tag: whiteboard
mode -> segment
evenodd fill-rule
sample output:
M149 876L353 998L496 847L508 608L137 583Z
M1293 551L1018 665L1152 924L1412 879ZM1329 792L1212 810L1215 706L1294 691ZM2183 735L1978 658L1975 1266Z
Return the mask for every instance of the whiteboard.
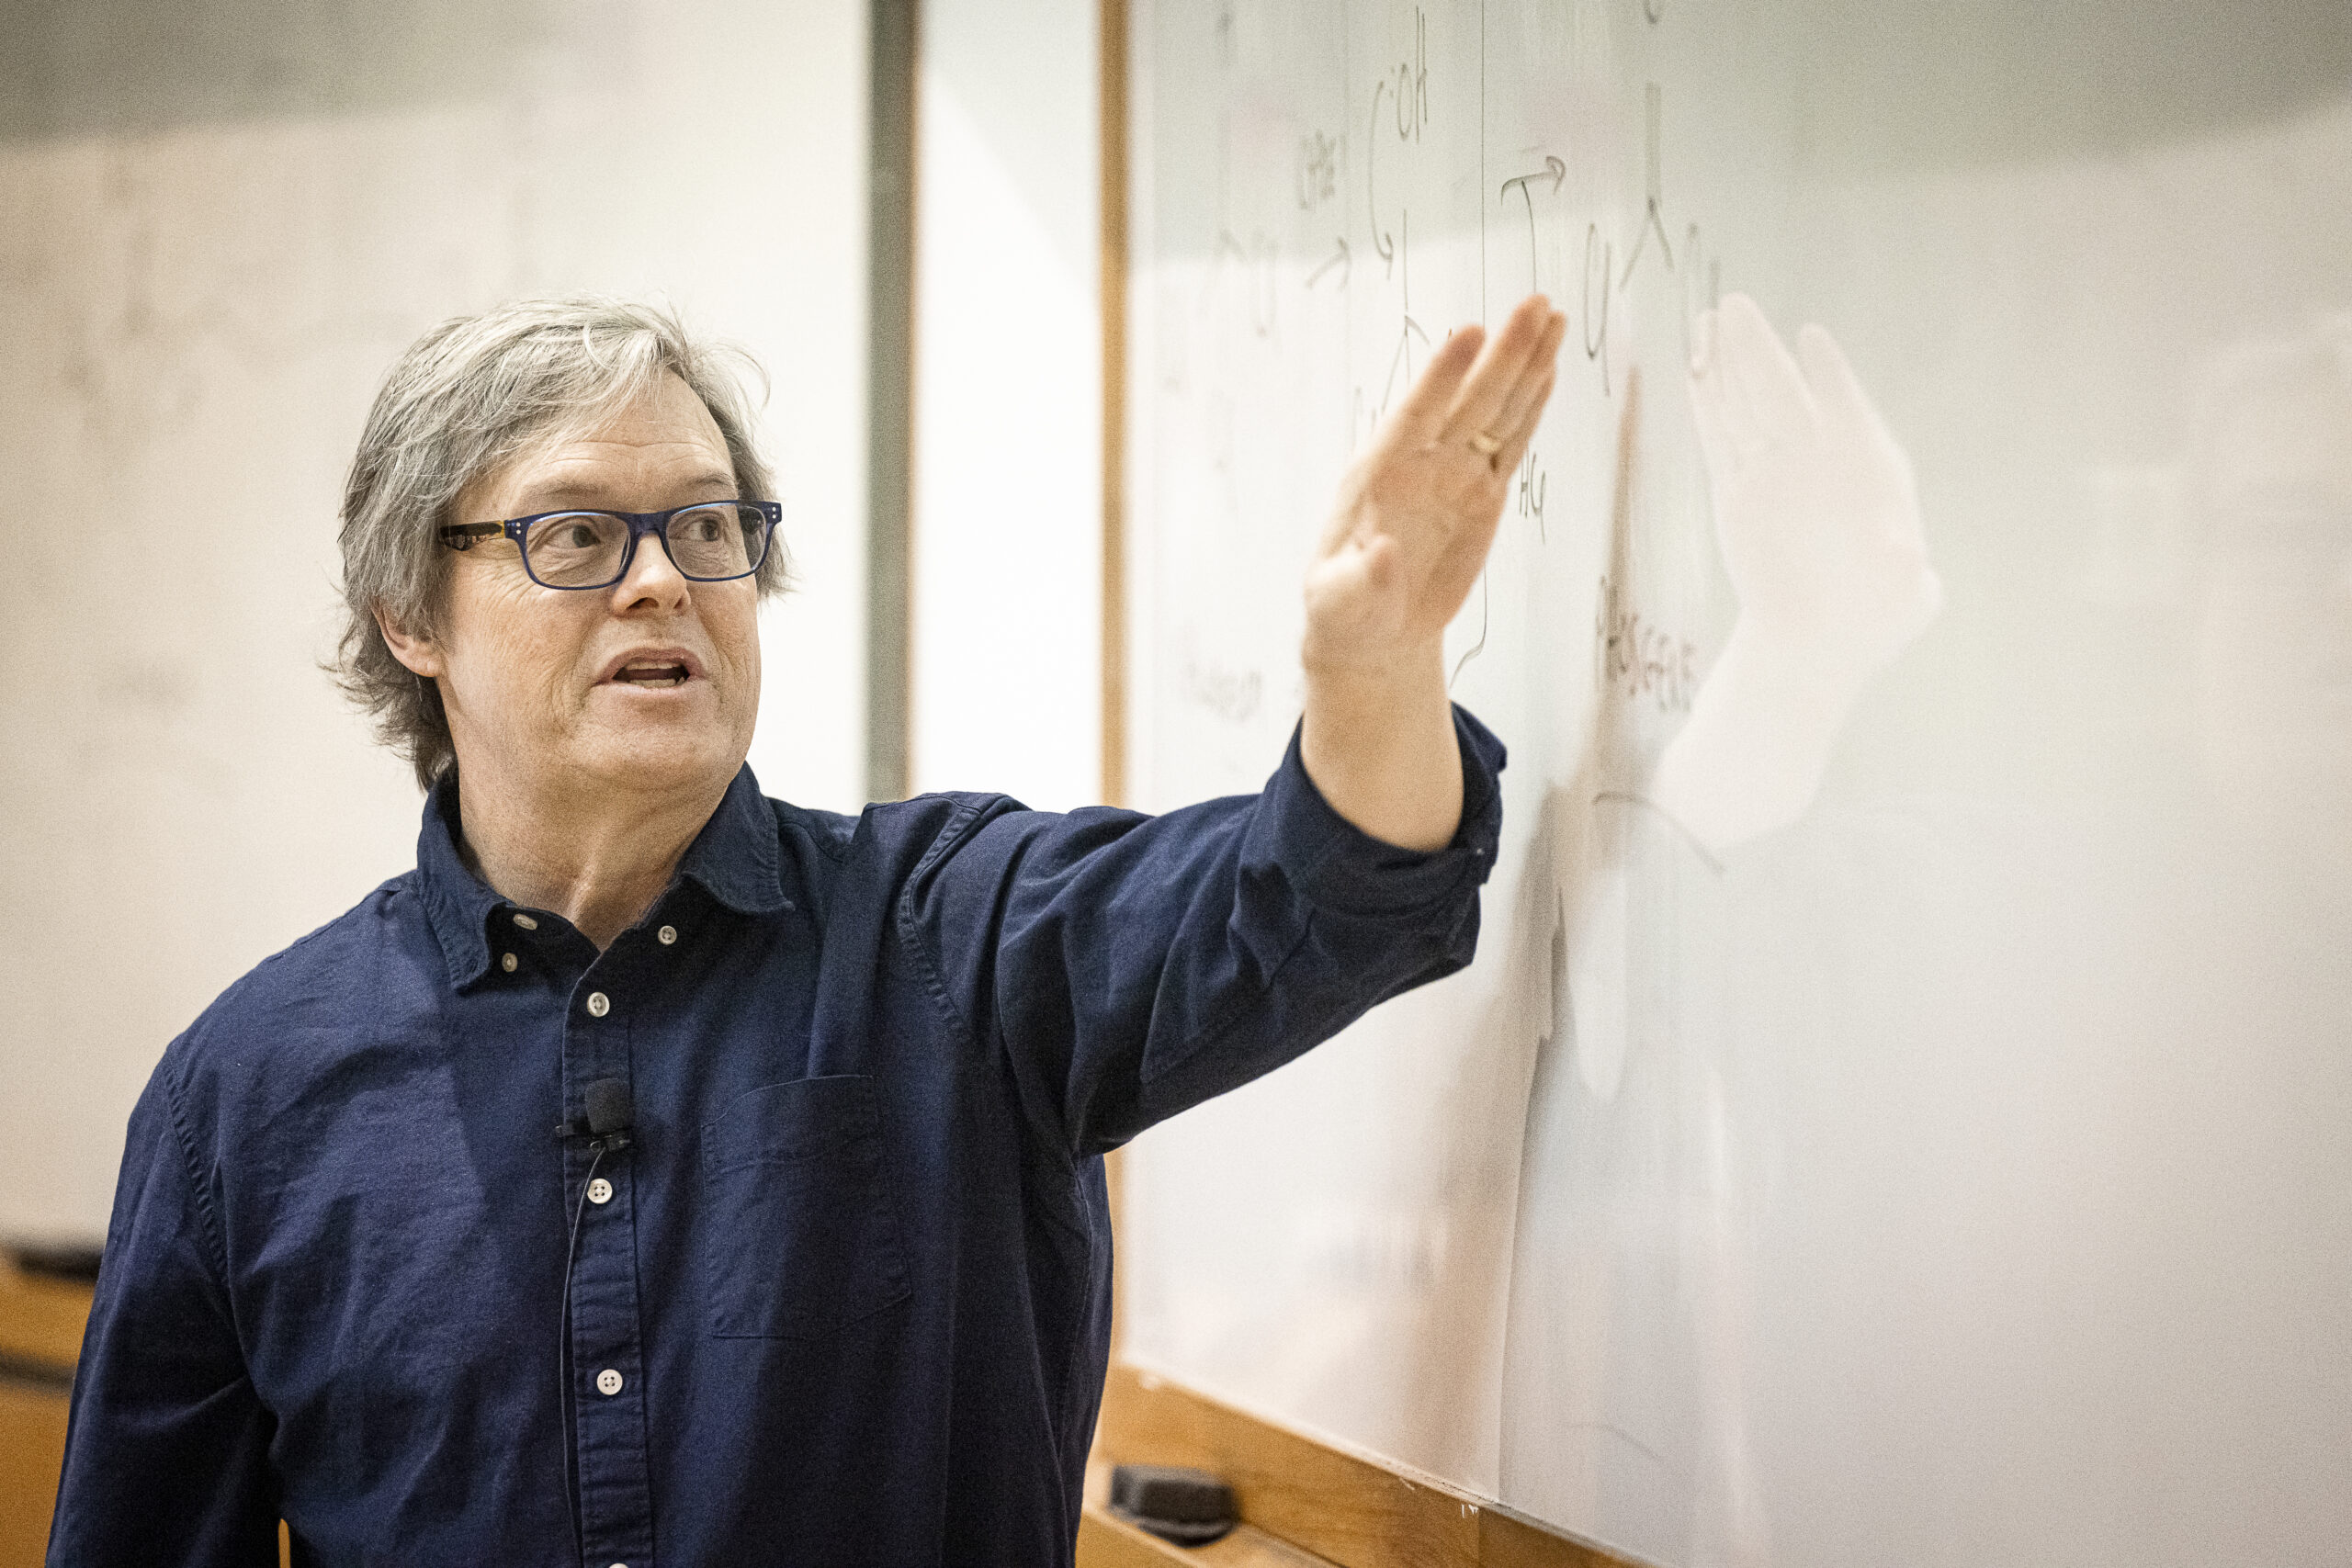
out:
M1658 1564L2321 1564L2352 1539L2352 12L2332 3L1973 4L1590 0L1525 6L1268 1L1139 6L1136 20L1131 476L1133 777L1147 809L1257 785L1298 713L1299 577L1341 470L1443 333L1543 288L1571 318L1557 394L1516 484L1487 576L1448 636L1454 694L1510 744L1505 836L1473 968L1393 1003L1292 1066L1139 1138L1126 1170L1125 1356L1138 1365ZM1779 572L1789 646L1827 648L1884 604L1794 509L1776 534L1735 504L1693 420L1736 294L1786 343L1826 326L1903 456L1936 592L1917 592L1846 701L1805 707L1726 656Z

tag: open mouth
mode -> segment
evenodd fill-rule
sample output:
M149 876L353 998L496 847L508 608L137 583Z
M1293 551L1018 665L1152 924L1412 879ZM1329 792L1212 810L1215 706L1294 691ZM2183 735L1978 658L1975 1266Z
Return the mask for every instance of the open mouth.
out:
M617 682L650 689L666 689L683 685L689 678L689 671L684 663L658 661L633 661L616 671L613 679Z

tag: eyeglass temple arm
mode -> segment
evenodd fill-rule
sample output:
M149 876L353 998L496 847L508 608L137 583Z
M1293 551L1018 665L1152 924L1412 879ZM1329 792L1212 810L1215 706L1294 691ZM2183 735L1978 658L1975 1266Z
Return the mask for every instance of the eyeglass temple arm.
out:
M496 536L505 532L503 523L492 523L444 525L438 532L439 540L449 547L460 551L469 549L476 539Z

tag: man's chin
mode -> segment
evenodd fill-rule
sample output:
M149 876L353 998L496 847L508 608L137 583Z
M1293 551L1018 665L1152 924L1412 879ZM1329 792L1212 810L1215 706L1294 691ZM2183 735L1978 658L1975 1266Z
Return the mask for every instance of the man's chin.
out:
M698 794L725 786L741 765L745 750L722 735L676 730L664 728L601 737L582 760L582 772L604 787L636 795L670 793Z

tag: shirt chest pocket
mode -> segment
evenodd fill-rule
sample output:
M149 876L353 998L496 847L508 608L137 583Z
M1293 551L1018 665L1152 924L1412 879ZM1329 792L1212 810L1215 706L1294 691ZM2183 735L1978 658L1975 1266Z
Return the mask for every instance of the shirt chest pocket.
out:
M885 1177L879 1119L871 1083L864 1077L843 1076L784 1082L748 1091L702 1128L701 1266L712 1334L723 1337L803 1337L819 1336L901 1303L910 1294L895 1202Z

